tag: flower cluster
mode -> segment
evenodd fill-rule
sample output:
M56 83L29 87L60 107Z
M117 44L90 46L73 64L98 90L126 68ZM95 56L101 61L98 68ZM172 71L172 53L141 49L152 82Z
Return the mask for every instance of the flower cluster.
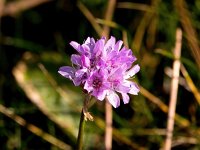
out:
M136 57L133 55L131 50L126 48L127 47L122 47L123 43L121 40L116 42L115 38L111 36L111 38L107 40L103 37L96 41L92 38L88 37L86 41L82 45L74 41L70 42L70 45L79 53L71 55L71 60L73 64L73 67L67 66L60 67L58 72L63 76L73 81L74 85L77 86L81 85L86 91L96 98L101 101L106 98L111 103L113 107L117 108L120 104L120 98L117 93L120 93L124 103L125 104L129 102L129 94L137 95L139 91L137 84L129 80L128 79L134 76L140 69L139 65L131 66L136 61Z

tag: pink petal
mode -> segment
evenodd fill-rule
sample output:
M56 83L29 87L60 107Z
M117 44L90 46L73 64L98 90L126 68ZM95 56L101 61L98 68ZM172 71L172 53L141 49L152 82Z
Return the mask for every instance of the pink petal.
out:
M93 91L92 95L96 97L98 100L103 101L105 98L106 94L106 90L102 90L100 89L99 91L95 90Z
M64 67L60 67L58 73L59 73L63 76L72 80L73 80L75 71L75 69L71 67L67 66L62 66Z
M122 95L123 100L124 104L125 104L129 103L130 99L129 95L126 93L121 93Z
M89 92L91 92L93 89L93 87L89 85L91 84L87 83L90 82L86 80L85 84L84 85L84 89L88 91Z
M87 73L88 70L85 68L84 69L80 69L76 71L75 76L77 77L81 77L86 73Z
M88 37L84 43L85 44L89 44L90 43L90 39L92 38Z
M97 41L94 48L92 53L94 54L92 55L99 56L101 54L104 46L104 42L106 42L102 39L101 39Z
M107 95L107 98L110 103L111 103L114 108L117 108L120 104L120 98L119 97L114 91L110 90L109 91Z
M95 43L95 42L94 38L92 38L88 37L84 43L85 44L89 46L89 47L93 47Z
M123 43L123 41L119 40L116 44L114 48L115 50L119 51L120 50Z
M90 48L87 44L83 44L82 46L81 44L81 48L82 48L84 52L89 52Z
M123 86L123 84L119 84L116 89L118 93L119 92L128 93L130 91L130 87L124 84Z
M84 55L82 55L81 58L82 66L87 67L91 66L90 65L90 59Z
M81 66L81 59L80 55L72 54L71 57L71 61L73 64Z
M111 36L111 37L106 43L104 47L105 50L109 52L114 49L114 46L116 41L115 37Z
M130 90L129 93L134 95L138 95L138 93L140 90L138 86L138 85L133 82L132 83L130 86Z
M133 76L138 72L139 72L140 68L140 66L138 64L133 67L127 72L126 73L124 77L126 79L127 79Z
M78 50L80 44L74 41L71 41L70 44L74 49Z
M78 43L74 41L72 41L71 40L70 45L81 54L85 52L86 51L83 46Z

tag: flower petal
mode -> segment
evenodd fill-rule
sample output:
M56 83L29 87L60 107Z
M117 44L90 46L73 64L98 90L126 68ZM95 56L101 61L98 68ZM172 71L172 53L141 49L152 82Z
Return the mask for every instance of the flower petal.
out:
M126 86L128 85L122 84L118 84L117 88L116 86L116 91L119 92L128 93L130 91L130 87Z
M84 43L85 44L90 44L91 40L91 38L89 36Z
M75 86L79 86L80 84L85 82L87 80L88 76L87 70L88 72L87 68L82 68L84 69L80 69L75 72L75 76L74 81Z
M115 37L111 36L111 37L106 43L104 47L104 48L108 53L112 50L114 49L115 44L116 40Z
M140 66L138 64L133 67L128 71L126 73L124 77L126 79L127 79L133 76L138 72L139 72L140 68Z
M73 80L75 71L75 69L71 67L67 66L62 66L64 67L60 67L58 73L59 73L63 76L72 80Z
M104 47L104 44L105 40L103 39L101 39L97 41L94 47L92 54L92 56L96 56L96 57L100 55L101 54Z
M74 41L71 41L70 44L73 48L79 52L80 52L79 48L80 44Z
M82 67L86 67L89 68L90 66L90 59L84 55L81 56L81 61Z
M130 99L129 95L126 93L121 93L123 100L124 104L125 104L129 103Z
M119 40L115 45L114 49L117 51L119 51L120 50L123 43L123 41Z
M94 96L99 100L101 101L105 99L106 93L107 93L105 89L100 89L98 90L94 90L92 94Z
M139 90L140 91L139 87L136 83L132 82L131 82L130 86L130 90L129 93L134 95L138 95Z
M120 105L120 98L119 97L114 91L110 90L109 89L107 96L106 96L108 100L112 105L115 109L116 108Z
M74 54L72 55L71 56L71 62L76 65L81 66L81 56L79 55Z
M90 49L93 49L95 45L95 41L94 38L92 38L88 37L85 42L84 44L88 45Z
M88 91L89 94L93 89L93 87L91 85L89 80L86 80L86 81L84 85L84 89Z

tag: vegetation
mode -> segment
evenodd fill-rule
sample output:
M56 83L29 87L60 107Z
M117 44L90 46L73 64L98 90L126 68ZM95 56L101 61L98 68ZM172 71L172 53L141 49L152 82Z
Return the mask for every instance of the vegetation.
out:
M200 149L200 123L199 119L200 113L200 46L199 42L200 22L200 1L172 0L174 1L160 0L127 1L117 0L76 0L0 0L0 7L0 122L0 150L11 150L18 149L22 150L49 149L53 150L64 149L75 149L82 107L85 96L80 87L75 87L72 82L59 75L58 70L60 66L71 65L70 56L77 52L68 44L72 41L83 42L88 36L97 39L103 36L115 36L117 40L123 40L125 46L130 48L137 57L136 63L142 68L133 80L140 86L139 96L130 95L131 99L128 104L121 103L120 107L112 110L113 117L112 149L155 150L163 148L167 142L167 138L173 150L195 150ZM89 111L94 117L94 121L85 121L83 144L84 149L105 149L104 137L107 131L105 117L107 113L104 102L91 99ZM173 131L173 139L170 138L170 131Z

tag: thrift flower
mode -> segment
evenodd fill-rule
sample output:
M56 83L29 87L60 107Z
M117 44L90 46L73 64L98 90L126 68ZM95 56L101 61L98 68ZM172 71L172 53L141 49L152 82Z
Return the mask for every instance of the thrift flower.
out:
M96 70L92 72L91 72L90 76L88 78L85 83L84 88L85 89L89 92L91 92L91 95L95 96L98 100L102 100L101 101L105 99L106 94L108 87L109 89L108 83L106 77L108 77L104 74L107 74L103 71L105 70Z
M96 41L92 38L88 37L84 43L80 44L74 41L70 42L70 44L78 53L71 56L71 60L73 64L73 67L67 66L60 67L58 72L63 76L73 81L74 85L77 86L81 85L86 91L96 98L101 101L107 98L110 103L111 103L113 107L117 108L120 104L120 96L117 94L120 94L124 104L128 104L130 99L128 94L138 95L139 88L135 82L128 80L132 78L140 69L139 65L133 65L137 58L133 55L131 50L126 48L127 47L122 47L123 43L120 39L117 43L115 38L111 36L111 38L107 40L103 37Z

